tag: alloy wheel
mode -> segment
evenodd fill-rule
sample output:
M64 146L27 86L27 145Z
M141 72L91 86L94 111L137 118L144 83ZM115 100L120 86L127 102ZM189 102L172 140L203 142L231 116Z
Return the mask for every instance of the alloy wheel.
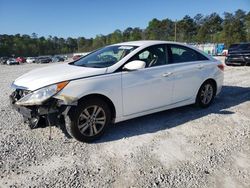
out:
M206 105L212 100L214 93L213 93L214 91L213 86L210 84L208 83L204 85L201 91L201 102Z
M103 108L97 105L92 105L94 106L89 106L84 109L80 115L78 121L78 127L80 132L84 135L89 137L97 135L98 133L102 131L103 127L105 126L106 120L106 116L105 112Z

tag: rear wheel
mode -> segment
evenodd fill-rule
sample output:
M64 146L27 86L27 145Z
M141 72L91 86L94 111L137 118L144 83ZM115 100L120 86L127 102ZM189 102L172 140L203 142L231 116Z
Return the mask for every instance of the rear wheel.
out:
M213 101L215 96L215 90L216 92L215 85L213 82L209 81L208 81L204 83L203 83L199 90L199 91L196 98L196 104L201 107L204 108L208 107Z
M86 142L90 142L95 140L101 137L107 127L110 123L111 117L111 113L108 105L100 99L96 98L97 99L90 99L83 102L79 103L78 107L75 108L71 110L69 114L65 119L67 130L71 136L75 138L80 141Z

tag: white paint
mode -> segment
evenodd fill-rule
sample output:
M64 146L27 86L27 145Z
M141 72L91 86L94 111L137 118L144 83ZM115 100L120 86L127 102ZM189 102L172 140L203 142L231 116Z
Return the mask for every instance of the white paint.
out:
M146 68L141 68L145 66L142 62L138 61L132 65L127 61L136 54L147 47L159 44L177 44L182 45L184 44L162 41L136 41L114 45L126 45L139 46L136 49L115 64L107 68L90 68L75 66L67 64L62 64L43 68L32 71L18 78L13 84L27 88L30 90L35 90L48 85L68 80L72 80L56 97L62 95L78 99L90 94L100 94L109 98L114 104L116 112L116 122L122 121L136 117L164 110L194 103L196 96L201 85L204 81L210 78L214 79L217 84L217 95L220 91L223 83L223 72L217 66L221 63L217 60L194 48L190 47L207 57L209 60L203 61L171 64ZM122 71L114 72L126 63L126 67L135 71Z

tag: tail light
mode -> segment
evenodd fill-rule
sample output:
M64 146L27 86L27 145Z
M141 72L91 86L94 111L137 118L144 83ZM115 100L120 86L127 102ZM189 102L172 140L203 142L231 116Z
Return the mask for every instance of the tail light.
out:
M223 65L225 64L220 64L216 66L222 71L224 71L225 66Z

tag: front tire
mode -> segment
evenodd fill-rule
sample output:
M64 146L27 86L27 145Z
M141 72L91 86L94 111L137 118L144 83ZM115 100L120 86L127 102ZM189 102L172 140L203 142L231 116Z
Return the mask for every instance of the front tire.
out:
M212 102L213 102L216 92L215 84L211 81L205 81L207 82L203 83L199 90L199 91L196 98L196 105L200 107L205 108L209 107Z
M67 117L66 115L65 121L67 130L70 135L80 141L85 142L91 142L100 138L109 125L111 121L111 113L108 105L103 101L97 98L91 98L93 99L86 100L82 102L80 102L78 106L70 110L70 111Z

